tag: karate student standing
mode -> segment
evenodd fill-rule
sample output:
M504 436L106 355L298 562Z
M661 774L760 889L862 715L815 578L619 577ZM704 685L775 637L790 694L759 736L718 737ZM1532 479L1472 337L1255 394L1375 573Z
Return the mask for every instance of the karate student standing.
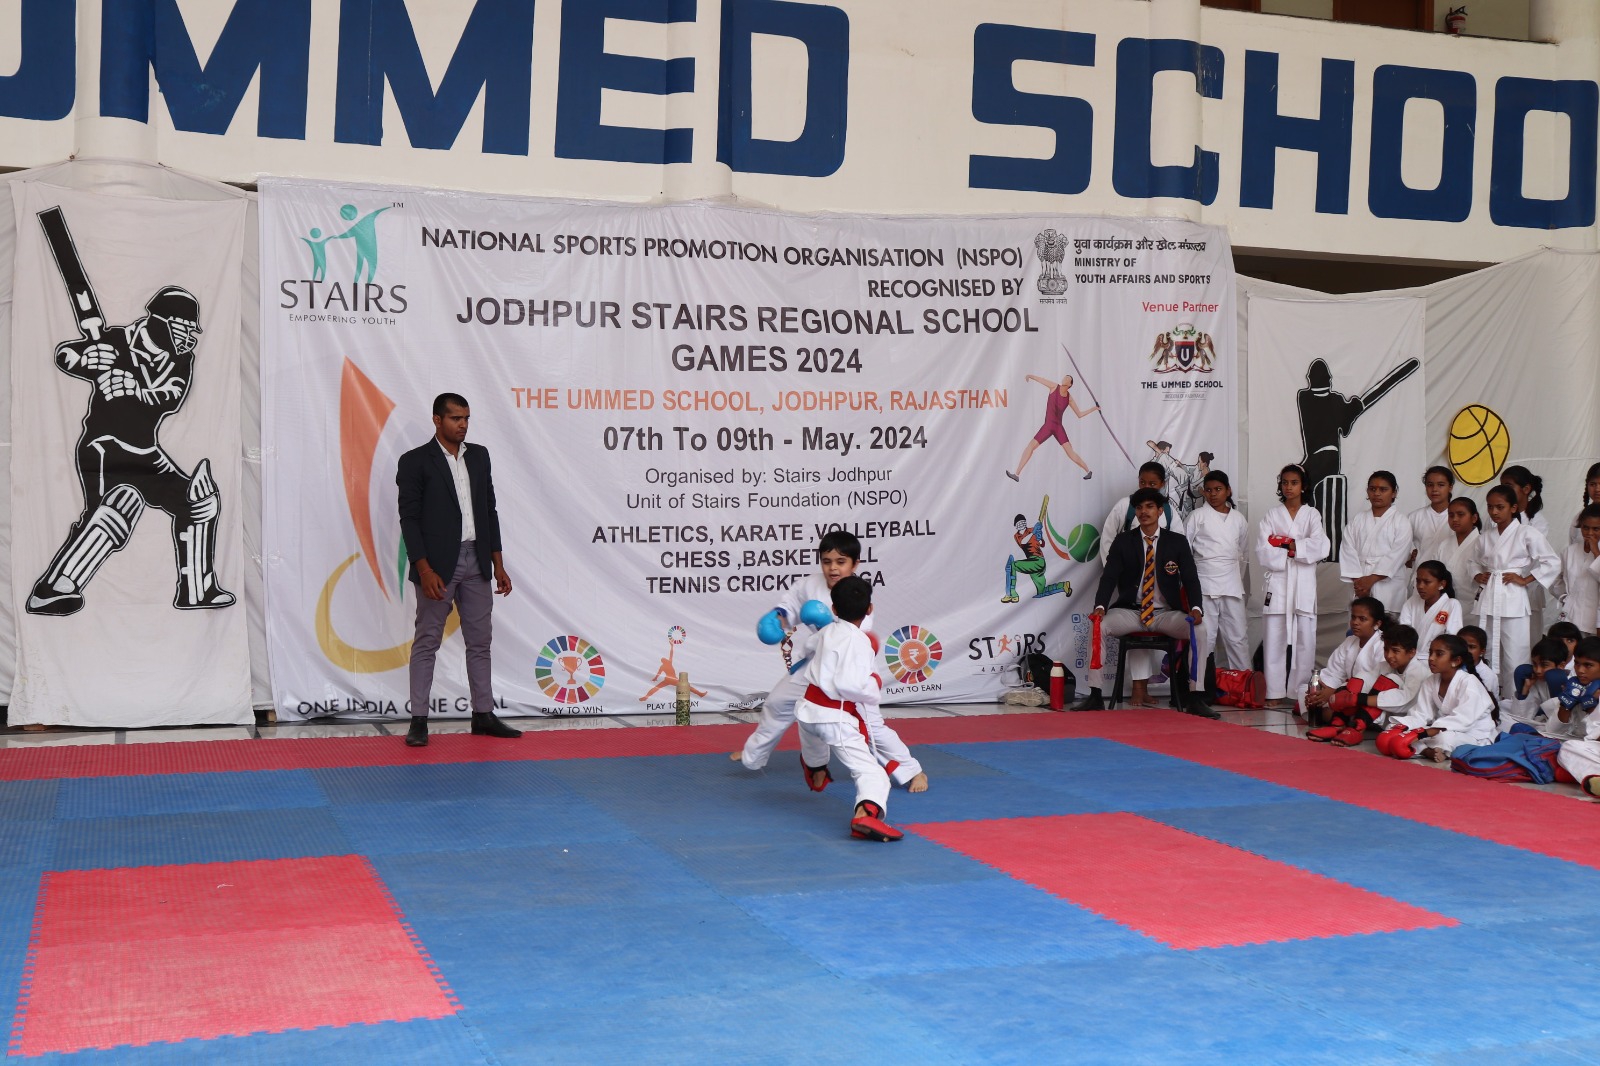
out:
M1600 615L1600 553L1600 504L1591 504L1584 509L1578 520L1580 538L1577 542L1566 545L1562 553L1562 574L1553 590L1561 605L1561 620L1571 623L1586 635L1594 635Z
M1413 551L1413 530L1410 521L1394 505L1397 494L1397 481L1391 472L1379 469L1370 476L1367 483L1368 510L1354 517L1345 527L1339 563L1342 580L1352 583L1355 598L1372 597L1383 603L1387 612L1395 612L1407 595L1408 576L1406 568Z
M1304 502L1306 471L1293 463L1281 469L1278 482L1279 503L1259 523L1255 552L1264 572L1263 638L1266 692L1270 707L1288 707L1287 693L1303 691L1310 678L1316 650L1316 564L1326 558L1331 548L1319 511Z
M1513 489L1500 484L1489 491L1487 505L1490 523L1479 539L1474 580L1479 588L1478 618L1489 636L1488 660L1500 679L1501 695L1510 695L1510 681L1517 666L1527 662L1530 646L1528 619L1530 615L1529 585L1552 585L1560 572L1560 561L1542 534L1529 523L1518 521L1517 496Z
M1413 539L1416 550L1412 555L1410 565L1430 557L1421 553L1423 548L1435 539L1443 536L1448 530L1448 507L1451 500L1456 479L1449 467L1436 465L1428 468L1422 478L1427 504L1410 512L1407 517L1412 529Z
M1201 661L1215 649L1217 668L1246 669L1249 665L1246 640L1245 589L1244 566L1250 540L1250 532L1246 518L1234 505L1229 477L1223 471L1209 471L1203 479L1204 506L1192 511L1184 527L1202 584L1204 616L1211 624L1204 629L1213 647L1201 649Z
M1450 502L1447 512L1447 527L1444 533L1419 547L1418 562L1432 559L1440 561L1450 572L1456 597L1462 601L1464 611L1468 609L1477 597L1478 588L1475 582L1477 545L1483 525L1475 501L1468 497L1458 497Z
M1458 634L1464 622L1461 605L1455 597L1452 575L1446 566L1438 559L1427 559L1417 563L1414 583L1416 592L1401 606L1399 621L1418 630L1420 647L1430 646L1433 637L1443 634Z

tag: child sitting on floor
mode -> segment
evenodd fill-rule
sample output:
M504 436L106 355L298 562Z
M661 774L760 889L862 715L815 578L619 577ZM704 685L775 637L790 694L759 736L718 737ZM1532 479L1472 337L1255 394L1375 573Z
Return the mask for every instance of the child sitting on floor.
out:
M1570 674L1573 670L1573 657L1578 643L1585 635L1574 623L1566 621L1559 621L1551 626L1545 636L1558 640L1563 644L1567 655L1558 664Z
M1338 692L1358 693L1371 687L1384 672L1382 640L1376 639L1384 620L1384 606L1370 595L1356 598L1351 604L1349 620L1350 635L1330 654L1326 664L1313 678L1312 684L1302 696L1303 714L1314 728L1307 734L1310 740L1331 741L1336 734L1327 730L1332 718L1330 704Z
M1552 695L1540 707L1541 722L1531 724L1544 736L1563 741L1586 736L1587 719L1594 710L1600 690L1600 638L1587 637L1578 643L1574 653L1572 674L1560 686L1551 686Z
M1410 711L1395 718L1377 740L1378 751L1398 759L1409 759L1419 753L1432 762L1445 762L1456 747L1463 744L1485 744L1494 740L1493 701L1478 677L1467 668L1471 661L1470 652L1459 636L1439 635L1429 645L1428 667L1432 676L1422 685L1416 704Z
M1537 642L1531 652L1532 663L1520 665L1514 673L1514 690L1512 696L1499 701L1499 719L1502 730L1509 730L1514 723L1521 722L1542 732L1547 723L1544 705L1564 690L1569 676L1564 666L1566 647L1559 639L1547 636Z
M1467 645L1473 659L1473 671L1484 683L1491 694L1497 694L1499 690L1498 675L1490 664L1486 662L1486 650L1488 646L1487 632L1477 625L1463 625L1458 634Z
M1557 760L1590 795L1600 796L1600 714L1593 713L1600 693L1600 638L1590 637L1580 643L1575 654L1575 675L1570 681L1562 700L1572 719L1582 723L1580 732L1575 729L1576 738L1563 741Z

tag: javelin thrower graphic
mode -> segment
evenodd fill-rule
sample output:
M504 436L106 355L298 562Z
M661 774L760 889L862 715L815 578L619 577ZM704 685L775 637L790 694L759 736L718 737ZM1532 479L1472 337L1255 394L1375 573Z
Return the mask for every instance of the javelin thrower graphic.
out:
M216 609L232 605L236 598L218 585L214 570L214 529L220 513L220 495L205 458L187 475L158 443L159 425L183 405L191 384L199 325L199 303L186 289L171 285L160 287L145 304L145 316L126 326L108 326L59 206L40 212L38 218L68 294L80 336L57 345L54 362L62 372L92 385L75 455L85 507L42 576L35 583L24 608L31 614L65 616L84 607L84 589L108 557L125 546L147 505L171 515L178 581L173 606L179 609Z

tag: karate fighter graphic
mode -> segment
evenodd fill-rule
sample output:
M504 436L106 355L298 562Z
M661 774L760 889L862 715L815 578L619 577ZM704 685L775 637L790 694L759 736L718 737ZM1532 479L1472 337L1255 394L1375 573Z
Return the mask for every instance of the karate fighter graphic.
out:
M126 326L107 326L60 208L50 208L38 216L73 307L81 337L57 346L54 359L60 371L90 383L92 389L75 452L85 507L29 597L24 608L34 615L71 615L84 607L84 589L108 557L125 546L147 505L171 515L178 581L173 606L179 609L217 609L234 604L235 596L219 587L214 571L215 531L221 500L206 458L187 475L158 443L160 423L182 406L191 382L201 313L194 295L177 286L162 286L146 301L145 315Z
M1348 398L1332 389L1331 371L1323 359L1318 358L1309 363L1306 374L1307 387L1297 392L1297 406L1305 455L1301 463L1307 473L1310 501L1321 516L1331 547L1327 562L1337 562L1346 518L1347 480L1341 471L1343 438L1348 436L1356 420L1384 396L1419 368L1418 359L1408 359L1389 372L1375 385L1360 396Z

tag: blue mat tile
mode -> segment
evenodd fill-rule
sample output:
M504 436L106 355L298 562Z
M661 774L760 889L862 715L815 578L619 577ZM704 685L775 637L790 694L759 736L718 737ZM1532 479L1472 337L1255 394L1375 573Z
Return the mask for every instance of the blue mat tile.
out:
M57 823L52 869L108 868L349 854L356 851L334 822L329 808L286 810L175 814L138 817L70 820Z
M1150 818L1473 924L1516 920L1529 916L1531 906L1550 919L1593 916L1600 923L1600 870L1329 800L1307 799L1294 804L1143 812Z
M1007 773L1024 774L1064 784L1076 776L1087 773L1142 778L1193 764L1181 759L1101 738L1068 738L1054 740L981 742L961 745L957 750L966 759Z
M777 1064L942 1064L969 1061L911 1019L882 1012L874 989L823 975L767 989L706 995L692 991L694 982L685 979L680 994L597 1003L574 1000L558 1009L496 1012L483 1018L470 1010L467 1015L483 1029L486 1042L504 1063L609 1064L668 1066L679 1064L737 1063L746 1066Z
M10 1033L10 1023L17 1008L22 976L31 940L33 921L43 869L11 869L0 871L0 1027L0 1032Z
M310 771L330 801L337 805L517 798L540 800L567 793L567 788L551 770L551 763L536 761L487 762L405 766L353 767Z
M11 868L28 868L49 866L54 851L57 827L52 821L15 821L0 819L0 869Z
M286 1064L357 1066L471 1066L496 1063L482 1045L480 1036L458 1015L446 1018L370 1024L221 1038L36 1056L21 1060L32 1066L211 1066L282 1066Z
M1311 1010L1341 1010L1380 989L1409 1004L1404 1012L1360 1011L1360 1026L1387 1041L1429 1054L1543 1041L1555 1036L1600 1040L1600 1012L1595 1009L1594 989L1600 981L1600 965L1572 963L1529 944L1474 928L1460 927L1215 949L1197 952L1219 968L1262 987L1273 988ZM1514 1009L1519 989L1528 991L1529 1009Z
M1600 1049L1591 1043L1568 1041L1553 1041L1507 1046L1498 1046L1442 1052L1428 1057L1427 1061L1436 1066L1575 1066L1600 1062Z
M325 806L328 801L308 771L270 771L246 773L201 773L73 779L61 782L56 817L72 819L155 815L212 811L279 810Z
M631 905L598 904L588 909L549 909L501 914L495 918L426 916L413 920L412 927L465 1009L472 1013L559 1009L580 1003L618 1002L632 998L666 996L689 990L711 996L747 993L826 975L826 971L730 901Z
M992 778L1000 776L1005 772L967 757L966 749L972 745L920 745L913 748L912 752L932 781L955 777L985 777Z
M374 865L406 916L490 916L539 907L585 907L600 902L611 904L657 903L664 906L683 901L711 902L721 899L705 882L691 875L676 858L644 841L616 843L584 843L561 847L508 848L461 852L444 851L374 857Z
M910 833L900 842L884 843L852 839L842 821L827 835L796 836L762 842L742 840L671 843L662 844L694 874L725 895L738 896L793 892L798 884L814 890L893 887L900 885L953 882L995 877L994 869Z
M60 782L54 780L32 781L0 781L0 821L32 821L47 820L53 817Z
M1415 1057L1404 1045L1363 1031L1341 1008L1338 1018L1296 1007L1262 984L1212 968L1194 952L1168 952L1114 957L1082 962L886 977L873 984L892 1004L891 1011L939 1033L942 1043L960 1048L969 1062L1125 1066L1132 1063L1239 1064L1364 1064L1415 1063Z
M1537 917L1544 912L1542 892L1537 888L1519 898L1524 907L1520 920L1486 924L1481 927L1486 931L1518 943L1533 944L1541 951L1586 965L1600 960L1600 923L1588 917Z
M333 808L332 815L356 851L369 855L484 848L518 848L538 845L604 841L623 842L634 838L631 830L578 797L565 793L534 801L524 798L482 799L372 805L346 805Z
M1002 876L953 884L900 886L890 889L815 892L740 898L741 905L804 952L843 976L868 981L887 975L986 967L999 968L1047 962L1101 958L1120 954L1168 951L1164 945L1029 885Z

